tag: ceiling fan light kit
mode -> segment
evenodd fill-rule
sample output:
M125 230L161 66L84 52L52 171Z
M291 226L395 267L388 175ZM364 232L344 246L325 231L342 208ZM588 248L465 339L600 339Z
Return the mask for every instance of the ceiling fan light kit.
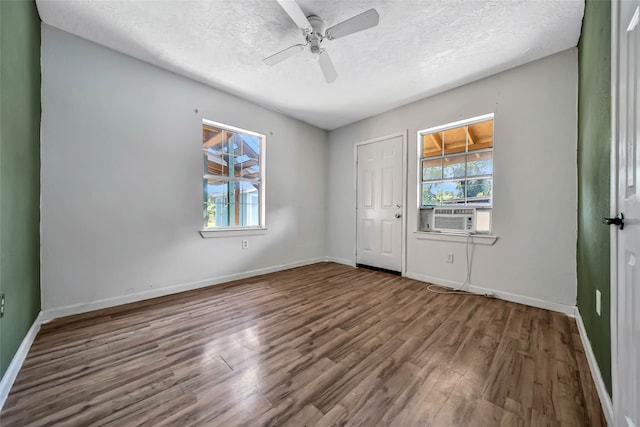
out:
M338 75L328 53L322 46L323 40L334 40L378 25L379 15L375 9L370 9L353 17L339 23L325 30L325 23L323 19L315 15L306 16L294 0L277 0L280 5L301 30L306 43L293 45L262 60L267 65L273 66L298 53L308 45L312 54L318 55L318 62L327 83L331 83L336 80Z

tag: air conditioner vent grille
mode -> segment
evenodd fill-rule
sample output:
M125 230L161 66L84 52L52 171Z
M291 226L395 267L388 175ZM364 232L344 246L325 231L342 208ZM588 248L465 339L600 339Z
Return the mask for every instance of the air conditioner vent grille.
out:
M435 208L435 212L433 212L437 215L475 215L475 208Z

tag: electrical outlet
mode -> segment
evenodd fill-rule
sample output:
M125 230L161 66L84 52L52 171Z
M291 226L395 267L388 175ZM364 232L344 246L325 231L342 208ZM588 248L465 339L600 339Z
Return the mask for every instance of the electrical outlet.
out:
M601 313L601 292L598 290L595 291L596 295L596 312L600 317Z
M6 295L2 294L0 296L0 318L4 316L5 306L5 296Z
M247 239L243 239L242 242L242 249L248 249L249 245L249 243Z
M454 254L452 253L448 253L447 256L447 263L453 263L454 261Z

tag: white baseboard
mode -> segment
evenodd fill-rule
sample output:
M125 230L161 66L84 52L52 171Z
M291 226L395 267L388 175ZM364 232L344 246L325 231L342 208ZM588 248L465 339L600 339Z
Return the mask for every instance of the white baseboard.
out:
M321 262L333 262L350 266L356 266L352 260L335 257L323 257L310 259L222 276L155 289L145 291L132 294L55 308L45 309L41 314L41 323L46 323L57 318L101 309L182 292L270 273ZM471 293L482 294L491 293L493 297L505 300L563 313L572 316L575 312L575 306L566 305L496 290L471 285L464 288ZM405 276L412 279L444 286L451 288L457 288L459 283L416 273L407 272Z
M472 286L466 286L463 290L471 293L483 295L486 294L491 294L492 297L508 301L545 309L565 314L571 316L575 314L576 306L562 304L522 295L486 288L470 285ZM415 273L407 272L406 277L413 279L438 285L454 289L460 287L459 283L443 279L437 278Z
M40 312L33 323L17 350L0 382L0 410L2 409L17 376L36 336L40 329L42 322L43 313Z
M614 426L613 408L611 398L607 390L589 340L579 309L576 308L575 317L581 340L585 351L585 355L587 359L590 369L607 423L610 426Z
M263 268L222 276L160 288L132 294L89 302L54 308L44 310L42 314L42 323L46 323L54 319L71 315L78 314L144 300L196 289L251 277L303 266L326 261L326 258L322 257Z
M326 262L332 262L336 263L350 266L355 267L355 263L353 260L336 257L331 257L330 256L326 257Z

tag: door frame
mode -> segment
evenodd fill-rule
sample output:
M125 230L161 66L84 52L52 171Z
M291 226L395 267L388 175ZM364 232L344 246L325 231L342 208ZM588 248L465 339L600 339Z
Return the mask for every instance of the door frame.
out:
M397 137L402 137L402 205L401 212L403 220L401 226L401 270L400 272L403 277L406 275L406 249L407 241L406 237L407 233L407 168L408 164L407 157L408 152L407 148L408 130L405 130L370 139L356 143L354 147L354 172L353 187L355 196L354 201L354 231L353 240L354 244L353 251L353 265L357 265L357 235L358 231L357 220L358 194L357 186L358 182L358 149L360 146L374 143Z

